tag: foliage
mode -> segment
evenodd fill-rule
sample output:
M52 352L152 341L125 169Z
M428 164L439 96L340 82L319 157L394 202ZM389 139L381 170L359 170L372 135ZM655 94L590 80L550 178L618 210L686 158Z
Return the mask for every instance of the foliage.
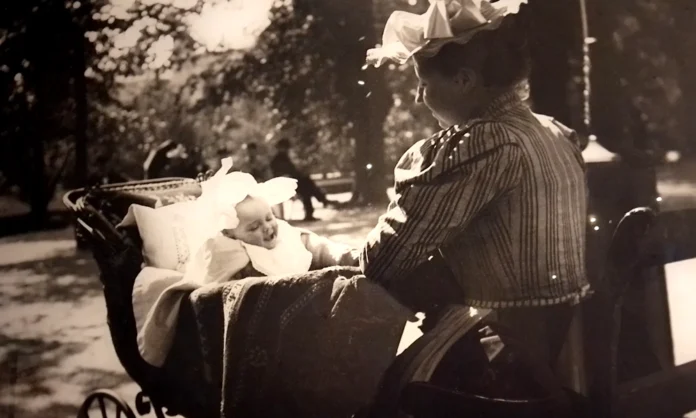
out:
M268 131L258 139L275 142L281 136L290 138L294 143L304 165L325 170L345 169L350 159L350 152L340 152L337 148L347 146L345 139L348 123L340 111L345 99L336 92L337 76L335 51L331 47L331 34L326 29L323 17L312 14L309 8L296 7L288 2L276 2L271 11L271 24L259 37L256 47L248 52L240 59L230 59L225 55L221 55L218 61L203 77L206 82L206 93L201 99L201 106L219 106L240 96L263 103L273 116L274 123L268 126Z
M607 52L610 65L615 66L614 77L618 77L618 90L623 102L622 106L617 104L613 115L615 127L604 128L615 137L606 139L610 146L619 150L636 147L657 151L661 149L684 149L688 147L680 117L687 100L692 100L681 93L684 74L680 74L679 57L686 52L682 43L674 42L678 37L694 36L688 32L674 31L676 14L672 3L641 0L620 7L612 5L618 9L607 22L600 21L608 27L598 28L605 36L599 41L608 44ZM600 71L595 77L612 77L605 71ZM601 98L605 92L597 91Z
M393 104L385 122L384 129L386 164L389 168L395 166L399 158L414 142L432 135L439 128L435 120L425 106L415 103L417 80L411 65L404 65L398 66L392 63L389 67L389 86L393 96Z
M221 150L238 157L244 142L258 142L269 154L277 138L289 137L306 171L354 170L363 182L383 177L407 147L438 129L428 111L413 101L416 80L410 66L391 66L386 72L360 69L365 51L377 42L389 14L397 9L421 13L430 5L427 0L332 1L302 0L272 0L268 23L260 28L255 44L206 47L196 35L193 17L210 12L207 8L219 0L23 0L4 4L0 34L0 92L8 101L0 110L0 189L17 184L27 200L39 184L49 184L46 195L65 170L68 186L79 183L72 172L75 137L80 125L77 102L80 61L86 66L90 171L101 169L106 155L115 169L137 179L142 173L142 162L152 146L171 138L192 149L200 147L204 160L213 165ZM627 3L601 2L602 13L590 15L593 35L599 37L594 64L595 129L603 142L618 150L636 147L635 137L651 138L643 147L687 149L696 130L690 114L696 89L692 75L696 68L696 60L689 51L696 41L693 31L687 31L694 13L688 0L670 3L640 0ZM370 174L363 171L374 162L375 170Z
M84 30L89 24L92 6L99 6L99 0L89 4L40 0L28 0L21 2L9 2L3 5L5 9L1 15L0 54L3 58L0 68L0 92L7 101L0 112L0 168L6 181L4 187L18 186L21 196L39 205L47 202L73 150L70 146L78 121L75 110L79 106L74 95L81 76L79 72L85 49L90 54L90 45L84 38ZM96 95L104 94L110 81L104 78L94 91Z

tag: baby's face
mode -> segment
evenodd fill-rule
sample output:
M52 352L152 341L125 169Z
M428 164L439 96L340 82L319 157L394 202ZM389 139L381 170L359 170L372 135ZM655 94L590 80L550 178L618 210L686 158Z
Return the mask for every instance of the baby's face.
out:
M248 244L260 246L269 249L274 249L277 243L278 226L276 218L271 209L270 205L262 199L252 197L248 197L236 206L239 224L236 228L230 231L233 237Z

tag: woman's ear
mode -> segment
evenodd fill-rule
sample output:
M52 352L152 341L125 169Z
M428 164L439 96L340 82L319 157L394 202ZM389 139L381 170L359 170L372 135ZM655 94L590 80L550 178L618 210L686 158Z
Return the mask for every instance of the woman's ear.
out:
M455 76L455 82L459 87L461 93L468 93L474 88L478 81L478 77L477 73L470 68L460 68Z

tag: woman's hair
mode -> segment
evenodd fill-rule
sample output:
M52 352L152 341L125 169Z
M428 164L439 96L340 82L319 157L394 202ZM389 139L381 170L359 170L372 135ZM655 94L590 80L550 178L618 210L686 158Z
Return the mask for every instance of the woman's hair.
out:
M415 56L420 71L425 73L432 72L447 76L454 76L462 68L471 68L479 71L483 78L484 86L489 87L509 88L517 85L528 78L531 70L531 66L527 40L528 36L525 18L521 11L518 15L507 16L498 29L487 31L482 31L477 34L467 43L462 45L453 42L445 44L436 55L429 57Z

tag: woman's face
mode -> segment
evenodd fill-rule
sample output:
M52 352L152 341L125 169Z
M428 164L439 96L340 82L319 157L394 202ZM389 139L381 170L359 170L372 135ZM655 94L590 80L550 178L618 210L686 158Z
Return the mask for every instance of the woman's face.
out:
M269 249L273 249L277 244L278 227L277 220L271 209L270 205L262 199L254 197L248 197L238 204L236 208L239 221L239 225L234 229L230 231L232 237L249 244L263 247Z
M462 122L465 118L466 108L466 100L465 96L466 88L457 77L448 77L435 71L424 72L416 61L415 68L415 72L418 79L418 84L416 96L416 102L425 104L430 110L433 116L438 122L443 129Z

